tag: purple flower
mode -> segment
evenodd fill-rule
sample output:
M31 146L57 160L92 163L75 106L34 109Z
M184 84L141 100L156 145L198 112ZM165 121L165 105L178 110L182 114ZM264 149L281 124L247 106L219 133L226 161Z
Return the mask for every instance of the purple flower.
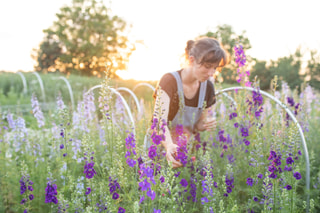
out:
M134 167L136 163L136 161L132 159L127 158L129 159L126 160L127 164L131 167Z
M179 176L181 172L180 171L174 174L175 177L179 177Z
M252 186L253 184L253 179L249 177L248 179L247 177L247 183L246 181L247 185Z
M187 180L183 179L181 179L180 184L184 187L186 188L188 185L188 184Z
M246 139L244 139L244 142L246 146L249 146L250 145L250 141Z
M146 194L148 196L152 199L150 200L154 200L156 195L156 193L149 188L149 189Z
M290 185L286 185L284 188L288 189L286 190L291 190L292 188L292 186Z
M161 213L161 212L160 208L159 210L154 209L153 213Z
M298 180L302 179L301 178L301 174L299 172L295 172L293 176Z
M139 182L139 187L141 187L141 191L145 191L149 189L151 185L150 184L147 180L148 179L145 179L141 182Z
M261 179L263 178L263 175L262 174L258 174L258 176L257 177Z
M26 203L27 199L23 198L21 202L20 201L20 205L21 203L22 205Z
M238 123L234 123L234 127L237 128L239 127L239 124Z
M31 195L30 193L29 198L30 201L34 199L34 195L32 193Z
M289 167L286 165L284 168L285 171L292 171L292 167L291 166Z
M119 198L119 194L115 192L114 192L112 196L112 199L117 200Z
M28 189L29 191L33 191L33 187L30 185L29 184Z
M61 144L60 147L60 149L64 149L64 144Z
M232 192L232 188L231 187L227 187L226 189L227 193L231 193Z
M23 185L20 186L20 193L23 194L26 190L27 188L24 184L23 182Z
M259 199L255 196L254 195L253 199L256 203L258 200Z
M217 182L214 182L214 187L217 188L218 188Z
M291 158L293 157L289 157L286 159L286 163L289 165L293 163L295 161Z
M67 153L65 153L64 152L63 157L66 157L67 155Z
M87 160L86 163L84 166L84 173L86 174L86 178L90 179L93 178L96 173L96 172L93 167L94 167L94 162L87 163L89 162Z
M270 178L275 179L277 176L273 171L269 176Z
M58 199L56 198L57 192L57 185L55 184L53 184L49 181L47 184L47 186L45 190L46 191L45 198L45 203L49 203L51 202L55 204L59 203L58 202Z
M149 149L148 155L150 159L154 160L154 159L157 155L157 147L154 145L152 145Z
M242 127L240 128L241 134L242 137L246 137L249 136L249 132L248 128L244 127Z
M301 150L298 150L298 155L302 155Z
M277 155L275 151L270 151L270 154L268 160L272 160L277 157Z
M84 193L87 195L89 195L91 193L91 189L92 188L88 187L86 192Z
M164 183L165 179L162 175L159 179L161 183Z
M163 137L164 136L160 135L153 134L152 137L151 137L154 144L159 145L163 139Z
M202 204L210 202L209 201L207 197L203 197L202 199L201 197L201 202Z
M125 213L126 210L124 208L120 207L119 206L118 213Z

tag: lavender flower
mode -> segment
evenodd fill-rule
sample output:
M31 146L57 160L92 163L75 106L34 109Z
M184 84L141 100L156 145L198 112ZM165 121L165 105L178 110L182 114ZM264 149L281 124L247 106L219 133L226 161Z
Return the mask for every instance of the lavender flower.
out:
M34 95L36 94L33 94L31 99L31 103L34 116L37 119L38 125L39 128L45 125L44 117L42 111L41 111L39 103L36 96Z

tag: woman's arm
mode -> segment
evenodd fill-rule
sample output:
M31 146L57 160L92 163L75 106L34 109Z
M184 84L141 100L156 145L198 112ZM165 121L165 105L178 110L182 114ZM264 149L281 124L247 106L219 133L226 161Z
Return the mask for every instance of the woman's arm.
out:
M168 122L167 120L169 112L170 98L167 93L159 88L157 92L157 95L155 103L154 114L158 119L161 123L164 120L167 124ZM173 143L171 133L167 125L165 125L165 140L161 142L166 151L166 158L168 162L168 163L172 163L173 168L181 167L182 165L181 163L175 160L174 156L176 155L177 151L177 145Z

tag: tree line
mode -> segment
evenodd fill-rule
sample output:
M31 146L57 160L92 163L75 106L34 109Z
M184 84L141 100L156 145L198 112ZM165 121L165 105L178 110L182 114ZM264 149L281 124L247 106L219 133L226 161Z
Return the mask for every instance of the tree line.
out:
M95 75L103 77L105 73L112 78L117 78L116 71L126 69L130 55L135 49L134 42L129 41L128 37L125 33L128 28L125 21L117 16L110 15L110 10L104 5L102 1L92 0L73 0L71 6L65 6L61 8L59 13L56 14L58 20L54 22L52 26L47 29L43 30L45 35L38 49L34 49L32 56L37 62L35 69L40 72L62 72L68 74L75 74L91 76ZM271 81L276 74L279 79L287 82L291 89L299 88L302 82L306 82L316 89L320 89L320 56L316 50L309 51L311 56L303 73L301 73L302 67L302 54L299 47L293 54L278 59L274 61L265 61L254 58L247 55L247 63L249 64L251 73L250 77L252 81L256 76L259 80L261 89L265 90L269 90ZM209 32L200 36L205 36L217 38L223 45L230 55L230 63L225 67L221 73L221 77L224 82L232 84L236 83L237 74L234 60L233 47L238 43L242 43L244 51L249 50L251 46L249 38L245 34L245 30L240 34L235 33L230 25L219 25L214 32Z

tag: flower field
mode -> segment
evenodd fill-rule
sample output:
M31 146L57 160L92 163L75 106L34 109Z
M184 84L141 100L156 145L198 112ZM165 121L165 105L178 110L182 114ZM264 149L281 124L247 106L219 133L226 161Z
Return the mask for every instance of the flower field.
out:
M294 115L298 123L294 122L285 109L269 98L262 95L256 82L247 82L245 76L250 74L242 71L244 63L241 59L241 52L239 52L239 84L253 88L253 91L243 90L236 90L218 94L214 112L218 123L217 129L211 132L204 132L190 138L183 134L182 125L178 125L175 129L179 148L176 158L182 162L184 167L173 170L165 159L160 143L163 138L163 125L170 125L153 118L153 107L162 107L141 103L141 112L131 105L134 122L131 120L125 105L110 89L110 81L106 79L99 90L85 92L73 110L65 104L61 96L58 96L54 110L43 113L36 94L31 97L33 120L38 124L29 128L20 112L1 111L0 132L0 212L142 212L146 213L177 212L319 212L320 178L319 155L320 147L318 143L319 133L320 108L319 95L309 86L304 86L300 92L290 90L284 81L281 88L276 88L276 78L274 84L274 90L269 93L283 103ZM143 145L146 132L150 126L152 144L148 149ZM299 126L306 141L307 150L304 149ZM218 83L215 90L222 89ZM308 173L307 165L310 170L310 178Z

